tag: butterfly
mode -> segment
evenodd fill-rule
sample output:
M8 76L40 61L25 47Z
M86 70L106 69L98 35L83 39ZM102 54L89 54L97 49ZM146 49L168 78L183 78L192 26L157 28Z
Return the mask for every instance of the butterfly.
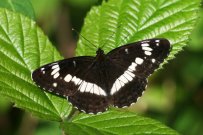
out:
M101 48L98 49L95 57L89 56L83 56L70 58L51 63L43 66L35 70L32 74L32 78L35 83L46 91L59 95L66 98L77 109L86 113L90 113L95 114L106 111L110 106L114 106L120 108L129 106L137 101L137 99L141 96L147 85L147 81L148 77L152 74L167 57L169 55L171 47L170 43L167 39L161 38L155 38L136 42L121 46L113 50L106 54L104 52Z

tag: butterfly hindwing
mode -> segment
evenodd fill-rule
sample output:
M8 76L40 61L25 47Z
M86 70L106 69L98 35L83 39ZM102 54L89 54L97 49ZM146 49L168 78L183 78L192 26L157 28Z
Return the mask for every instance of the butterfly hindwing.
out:
M72 103L75 107L81 111L88 113L91 113L96 114L100 112L104 112L108 107L109 103L108 105L108 100L106 96L103 96L97 95L93 93L89 93L85 92L85 93L78 92L72 96L68 97L68 101Z
M143 92L145 89L147 82L147 80L142 78L136 77L132 80L132 81L128 83L124 86L119 89L118 92L114 93L112 97L113 105L119 108L126 107L130 106L131 104L136 102L137 101L139 97L141 97Z

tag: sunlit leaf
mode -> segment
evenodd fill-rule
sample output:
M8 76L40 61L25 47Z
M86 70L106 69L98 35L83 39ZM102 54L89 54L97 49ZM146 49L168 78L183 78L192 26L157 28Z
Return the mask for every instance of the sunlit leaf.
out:
M52 45L48 39L43 33L37 26L36 23L20 14L9 11L4 9L0 9L0 65L0 94L5 96L9 98L13 102L14 102L16 107L19 107L29 111L34 114L47 119L58 120L62 119L69 114L70 109L71 109L66 100L48 93L45 93L36 86L31 79L31 72L37 68L41 65L61 59L61 57L56 49Z
M97 7L93 7L85 19L81 34L94 44L99 47L103 46L106 53L115 48L122 45L133 42L146 39L158 37L165 38L169 40L173 47L168 60L174 58L174 55L178 53L187 43L189 35L193 29L195 24L198 17L197 12L200 4L200 0L151 0L153 1L145 0L109 0L109 2L103 2L102 6ZM89 43L81 37L78 43L77 52L77 56L84 55L95 55L97 48L95 48Z
M177 135L179 134L175 131L154 120L136 115L136 114L128 112L112 111L110 111L105 113L97 115L88 115L82 114L80 115L76 118L71 121L73 122L67 122L62 125L62 126L67 134L72 135L84 134L93 135L150 135Z
M30 1L31 0L1 0L0 3L0 7L2 8L6 8L16 12L22 13L23 14L34 20L35 19L35 15L34 10Z

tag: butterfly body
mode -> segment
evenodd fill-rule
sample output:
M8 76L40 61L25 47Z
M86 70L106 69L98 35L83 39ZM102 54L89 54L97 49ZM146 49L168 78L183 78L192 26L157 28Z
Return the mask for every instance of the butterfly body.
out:
M96 53L96 57L89 56L85 56L75 57L59 61L49 64L43 66L33 72L32 77L38 86L42 88L47 91L54 93L67 98L73 105L81 111L88 113L95 113L103 112L111 105L121 108L122 107L130 106L133 103L141 96L147 85L147 78L154 70L158 68L160 63L167 57L170 51L170 44L168 40L160 38L150 39L137 42L125 45L117 48L105 54L103 50L99 48Z

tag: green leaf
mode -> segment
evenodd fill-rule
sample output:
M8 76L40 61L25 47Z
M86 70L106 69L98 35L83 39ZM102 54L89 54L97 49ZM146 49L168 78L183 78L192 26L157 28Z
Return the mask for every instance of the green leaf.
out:
M94 44L99 47L104 46L103 48L106 53L115 48L122 45L133 42L146 39L157 37L167 38L171 43L173 47L168 60L174 58L174 55L181 51L188 41L188 37L191 32L198 17L197 12L200 4L200 0L150 0L110 0L107 2L103 2L102 6L94 7L90 11L85 19L84 25L82 29L81 34L89 40ZM78 56L83 55L95 55L96 49L84 39L80 38L76 51Z
M77 117L70 122L63 123L62 127L67 134L72 135L84 134L95 135L147 135L177 135L179 134L175 131L154 120L136 115L135 113L116 111L110 111L97 115L88 115L82 114Z
M45 118L49 120L55 120L59 121L65 118L70 112L71 108L66 99L61 98L48 93L44 92L35 85L31 79L31 72L40 66L57 60L61 59L61 57L56 49L52 45L48 39L43 33L37 26L35 22L24 16L20 14L9 11L5 9L0 9L0 65L0 94L8 98L15 103L15 106L27 110L36 115Z
M16 12L22 13L23 14L34 20L35 19L35 15L34 10L30 1L31 0L1 0L0 3L0 7L2 8L6 8Z

